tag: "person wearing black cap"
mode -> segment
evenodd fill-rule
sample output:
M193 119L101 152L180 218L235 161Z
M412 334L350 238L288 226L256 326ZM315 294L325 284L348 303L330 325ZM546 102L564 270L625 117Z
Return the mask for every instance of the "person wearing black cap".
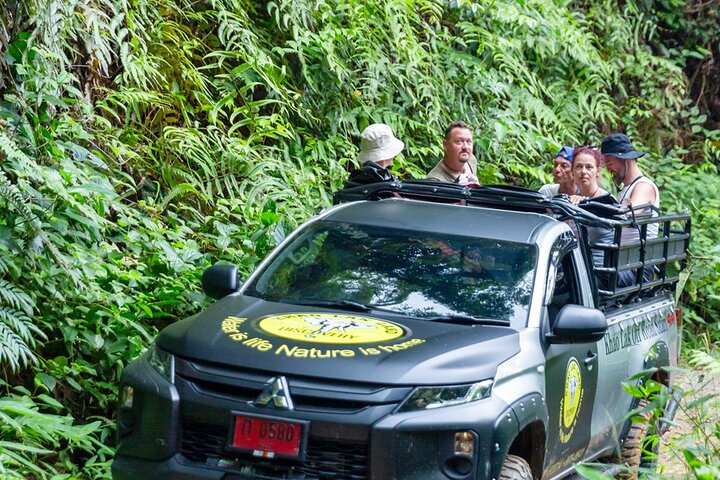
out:
M637 216L657 216L660 205L660 197L658 188L652 180L644 176L637 163L637 159L643 156L644 152L636 151L628 136L622 133L613 133L605 138L602 143L601 148L607 170L610 171L616 183L622 182L622 187L618 194L618 201L622 207L644 207L651 206L656 208L647 213L647 207L635 210ZM622 228L621 244L640 242L640 233L637 227ZM619 277L618 286L633 285L635 272L630 271L623 271ZM658 226L655 222L647 226L647 238L655 238L658 234ZM645 274L646 278L651 275L653 269L646 269Z
M658 208L660 203L659 190L652 180L644 176L637 163L637 159L643 156L644 152L636 151L627 135L620 133L615 133L606 137L602 142L601 151L604 157L607 170L611 172L614 180L623 185L618 195L621 206L626 207L630 205L637 206L651 205Z

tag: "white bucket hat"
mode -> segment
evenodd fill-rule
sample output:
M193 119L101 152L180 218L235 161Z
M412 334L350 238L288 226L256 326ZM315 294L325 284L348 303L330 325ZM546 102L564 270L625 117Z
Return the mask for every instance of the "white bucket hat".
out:
M385 124L372 124L365 129L361 135L360 151L358 159L360 162L373 161L378 161L391 159L401 152L404 147L404 143L395 137L390 127Z

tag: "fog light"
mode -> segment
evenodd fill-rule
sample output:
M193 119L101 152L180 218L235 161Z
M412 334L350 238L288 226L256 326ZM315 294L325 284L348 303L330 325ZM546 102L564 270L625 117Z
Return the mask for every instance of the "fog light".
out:
M475 436L471 431L463 431L455 433L454 444L454 454L464 454L470 456L474 456Z
M124 386L121 391L120 400L120 409L131 409L133 405L134 397L134 388L130 386Z

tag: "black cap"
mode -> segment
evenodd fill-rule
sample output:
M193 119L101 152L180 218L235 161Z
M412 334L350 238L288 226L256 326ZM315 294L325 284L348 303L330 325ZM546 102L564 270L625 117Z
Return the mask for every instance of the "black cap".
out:
M615 133L606 137L603 141L601 147L601 153L604 155L608 155L623 159L636 159L645 155L645 153L635 150L628 136L622 133Z

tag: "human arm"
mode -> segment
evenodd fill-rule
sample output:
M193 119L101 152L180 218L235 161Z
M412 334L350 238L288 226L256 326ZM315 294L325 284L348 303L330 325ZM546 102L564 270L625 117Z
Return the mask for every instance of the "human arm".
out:
M638 182L633 189L628 203L634 206L638 206L656 205L655 190L651 184L646 182Z

